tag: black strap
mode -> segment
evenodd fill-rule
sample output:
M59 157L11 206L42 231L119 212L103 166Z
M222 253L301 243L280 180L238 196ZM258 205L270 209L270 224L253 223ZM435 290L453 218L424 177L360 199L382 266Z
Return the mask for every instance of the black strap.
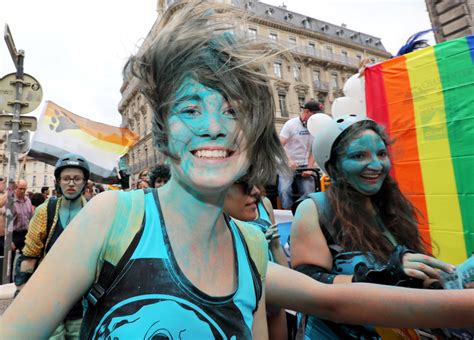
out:
M56 197L52 197L50 198L49 198L47 206L47 217L46 236L46 241L48 237L53 224L56 208L56 206L58 201Z
M128 270L131 264L129 261L135 249L139 242L144 229L145 217L144 217L141 228L139 230L135 235L132 241L115 267L110 271L105 271L104 268L106 264L105 260L97 282L95 282L85 297L95 307L108 294L110 290L123 276Z

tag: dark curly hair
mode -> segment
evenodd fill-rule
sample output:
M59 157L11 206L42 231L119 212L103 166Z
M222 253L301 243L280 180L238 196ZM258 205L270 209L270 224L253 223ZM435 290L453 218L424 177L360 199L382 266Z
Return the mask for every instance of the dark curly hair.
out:
M150 183L152 187L154 187L155 181L159 178L163 179L167 181L170 179L171 175L170 169L169 165L165 164L158 164L151 170L150 175Z

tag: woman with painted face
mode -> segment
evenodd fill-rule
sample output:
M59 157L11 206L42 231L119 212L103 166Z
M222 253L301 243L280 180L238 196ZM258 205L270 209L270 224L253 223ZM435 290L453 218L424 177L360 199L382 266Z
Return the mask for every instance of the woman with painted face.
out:
M313 151L316 160L324 172L329 175L333 183L326 192L314 193L298 206L291 232L291 244L292 264L295 269L321 282L331 284L357 282L366 282L417 288L428 287L440 287L440 270L450 272L454 267L428 255L417 227L418 223L415 209L402 193L390 175L391 164L388 149L390 142L382 127L371 120L353 115L342 116L332 119L328 116L318 115L312 119L311 125L316 127ZM373 327L343 325L318 319L310 315L307 321L305 334L308 339L365 338L375 339L380 337Z
M148 41L149 45L126 67L126 76L136 75L142 91L153 109L153 136L156 147L168 156L172 175L169 184L157 189L126 192L107 191L93 198L71 222L24 288L0 319L0 338L44 338L50 335L77 299L87 293L87 305L81 331L81 338L129 338L267 339L265 297L268 292L268 303L318 315L326 319L357 323L369 322L399 326L418 324L462 325L473 324L474 293L450 292L416 294L410 289L379 287L375 285L324 285L302 274L276 264L270 264L267 271L268 245L262 233L246 224L241 228L222 212L227 189L246 173L250 183L265 183L283 169L286 159L275 129L273 89L264 68L275 50L256 41L240 39L237 34L243 23L238 21L232 34L232 23L243 14L224 4L199 1L184 6L180 1L172 15L165 14Z

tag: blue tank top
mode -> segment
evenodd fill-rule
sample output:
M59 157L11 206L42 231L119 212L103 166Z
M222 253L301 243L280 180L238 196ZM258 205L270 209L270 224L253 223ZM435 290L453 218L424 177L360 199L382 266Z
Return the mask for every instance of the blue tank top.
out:
M104 339L133 339L137 338L156 339L252 339L253 316L261 296L261 281L257 270L250 257L244 238L233 221L226 220L233 238L237 284L235 292L227 296L210 296L201 291L190 282L181 271L174 257L168 237L156 190L145 193L145 216L142 227L131 244L133 253L127 250L126 254L132 254L124 268L118 281L107 290L107 294L95 307L90 304L86 310L80 338ZM106 262L101 273L110 271L111 264Z

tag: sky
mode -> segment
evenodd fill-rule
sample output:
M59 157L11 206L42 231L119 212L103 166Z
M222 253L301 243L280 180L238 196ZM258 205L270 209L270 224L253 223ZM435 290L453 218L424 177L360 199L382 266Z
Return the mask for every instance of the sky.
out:
M8 24L17 48L25 50L24 70L39 81L43 88L43 103L31 115L39 116L45 100L50 100L74 113L93 120L118 126L122 120L117 108L121 97L120 90L122 83L122 68L129 56L135 52L150 30L156 18L156 0L84 0L75 2L60 0L31 0L11 1L3 0L0 6L0 23L3 37L5 23ZM381 38L385 48L394 55L412 33L431 28L424 0L266 0L262 2L278 6L284 3L290 11L307 14L311 17L339 25L345 23L348 28ZM16 71L4 40L0 40L0 78Z

